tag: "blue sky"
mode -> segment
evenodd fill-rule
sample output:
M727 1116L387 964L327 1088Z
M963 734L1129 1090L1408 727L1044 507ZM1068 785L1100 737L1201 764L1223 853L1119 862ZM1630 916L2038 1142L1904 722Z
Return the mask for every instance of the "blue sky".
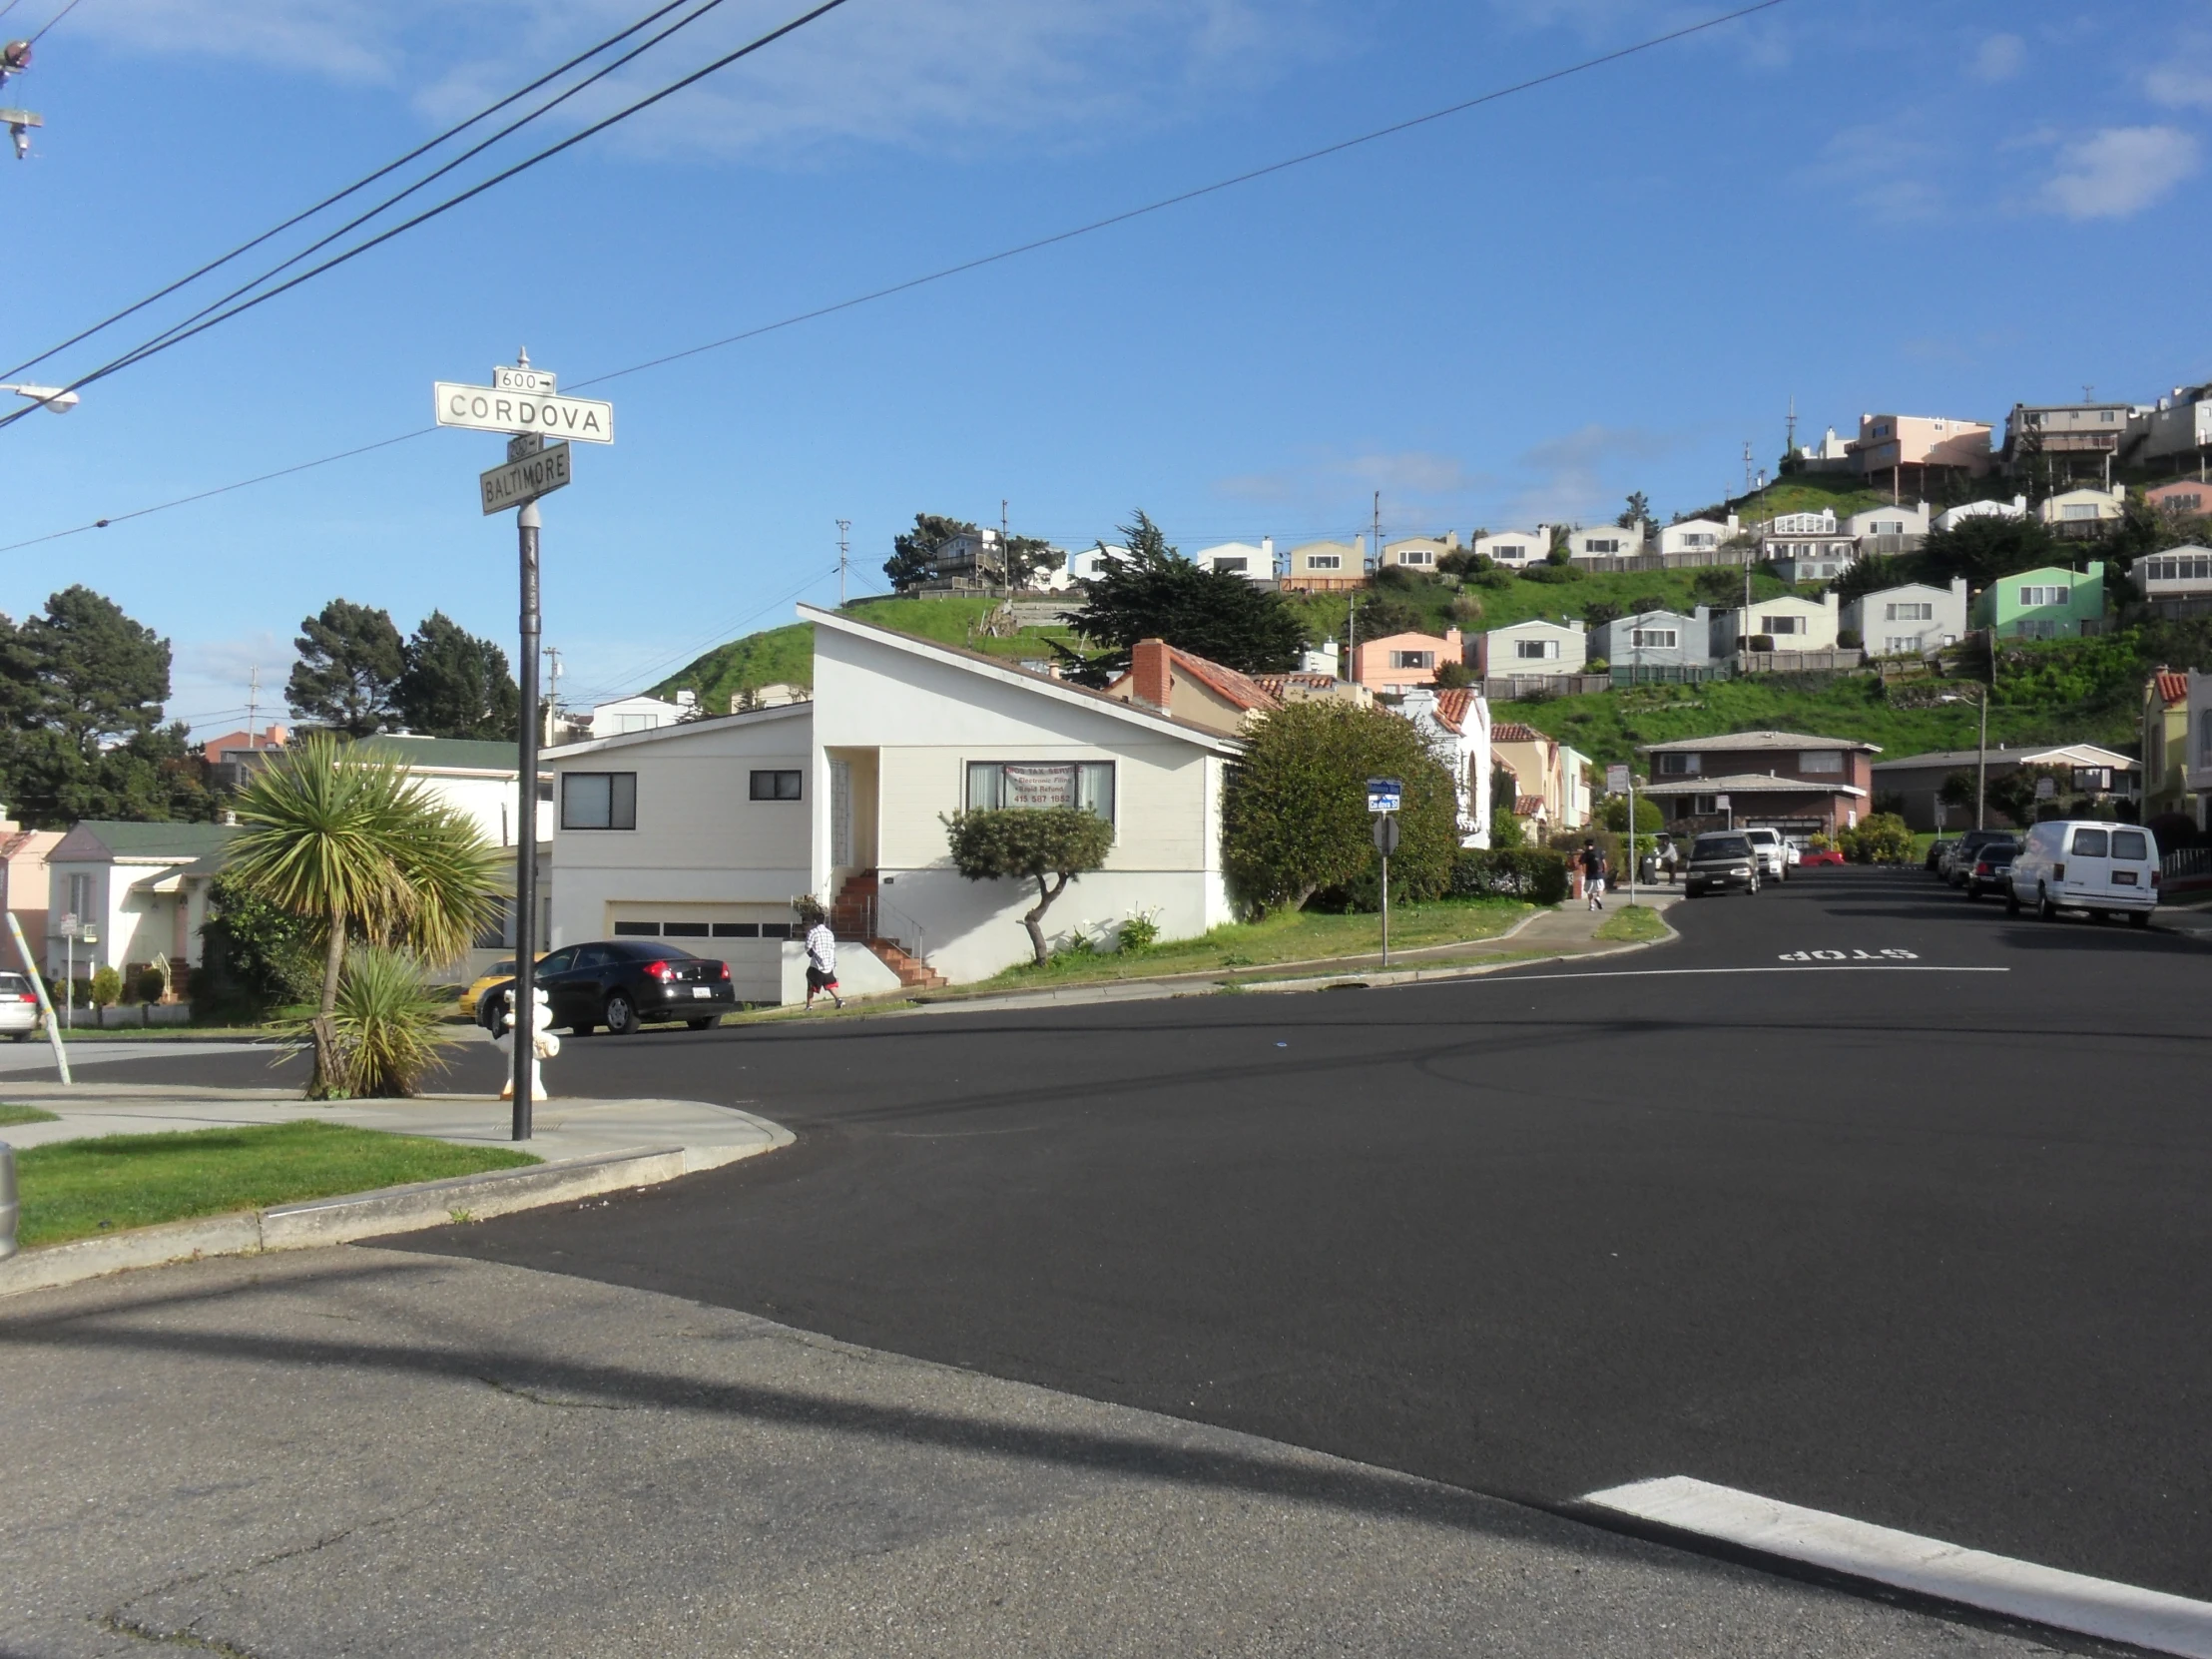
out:
M1082 545L1144 506L1180 544L1353 533L1381 489L1385 533L1608 517L1638 488L1664 515L1740 485L1744 440L1771 463L1791 398L1811 433L1878 408L1998 420L2012 402L2079 395L2142 399L2212 374L2185 275L2202 264L2212 109L2212 4L2087 9L2032 0L1794 0L1756 18L1049 251L612 383L620 442L579 452L576 485L546 504L546 633L567 655L569 701L639 688L720 640L789 618L791 597L834 598L835 519L850 519L856 592L875 591L891 535L919 509L963 515ZM79 411L0 429L7 543L392 436L427 422L432 379L483 380L521 344L568 385L1491 90L1720 11L1663 0L854 0L803 33L403 240L87 393ZM644 0L82 0L8 94L47 116L30 162L0 165L7 362L56 340L350 179L646 9ZM445 431L280 481L6 555L0 609L20 617L70 581L104 590L177 644L176 714L216 731L242 713L249 668L280 687L299 618L335 594L388 608L404 630L434 607L505 643L515 628L511 517L479 517L473 475L499 457L497 438ZM620 79L643 91L801 7L731 0ZM0 32L37 27L60 0L21 0Z

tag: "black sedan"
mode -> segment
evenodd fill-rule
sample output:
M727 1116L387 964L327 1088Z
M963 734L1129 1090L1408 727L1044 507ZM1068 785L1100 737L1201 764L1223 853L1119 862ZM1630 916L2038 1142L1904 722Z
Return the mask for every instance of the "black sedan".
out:
M561 947L540 959L536 982L548 994L552 1026L586 1036L602 1025L613 1035L630 1035L646 1023L682 1022L694 1030L707 1028L736 1006L734 987L727 962L697 957L679 948L652 939L626 938ZM506 979L487 987L478 1005L478 1022L492 1026L498 1000L513 983Z
M1970 861L1962 861L1964 873L1960 882L1968 899L1976 899L1984 893L2008 891L2010 871L2018 850L2017 843L2008 839L1983 842L1970 855Z

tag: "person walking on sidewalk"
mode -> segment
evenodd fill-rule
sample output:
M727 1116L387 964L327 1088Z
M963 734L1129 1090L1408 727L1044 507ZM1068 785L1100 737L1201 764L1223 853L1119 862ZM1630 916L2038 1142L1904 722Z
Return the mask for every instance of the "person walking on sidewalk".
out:
M839 1010L843 1005L835 970L835 937L826 914L817 909L805 940L808 959L807 977L808 989L806 1007L811 1009L818 994L829 994Z
M1607 861L1603 850L1591 839L1586 839L1580 858L1589 909L1601 911L1604 907L1603 898L1607 868Z

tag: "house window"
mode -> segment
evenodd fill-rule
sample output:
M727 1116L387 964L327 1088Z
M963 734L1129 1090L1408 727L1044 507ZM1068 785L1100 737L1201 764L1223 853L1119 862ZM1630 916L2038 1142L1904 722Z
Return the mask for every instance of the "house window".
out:
M1340 555L1332 554L1307 555L1306 561L1310 571L1333 571L1341 568L1342 560Z
M1886 621L1933 621L1934 607L1932 602L1905 602L1889 604L1886 608Z
M69 895L67 913L75 915L81 922L98 919L91 916L92 903L91 876L83 873L72 873L69 877ZM2208 724L2207 732L2212 732L2212 724Z
M656 712L616 714L615 729L617 735L655 729L660 725L660 717Z
M1807 632L1805 618L1791 615L1769 615L1761 618L1758 632L1772 636L1793 635Z
M1678 631L1674 629L1635 629L1631 631L1631 648L1676 649L1678 641Z
M1680 544L1686 549L1709 549L1717 546L1718 536L1709 532L1684 533L1680 538Z
M1560 656L1559 641L1552 639L1522 639L1514 642L1516 659L1530 661L1555 660Z
M1219 557L1212 562L1215 573L1244 575L1248 568L1248 560L1244 557Z
M1392 650L1389 654L1391 669L1429 670L1433 668L1435 654L1431 651Z
M2068 603L2069 589L2053 585L2030 585L2019 588L2019 605L2025 609L2051 605L2062 605Z
M2104 410L2099 413L2100 422L2105 423L2111 423L2115 421L2116 417L2115 412L2110 410Z
M1398 563L1407 566L1423 566L1432 563L1432 554L1426 550L1404 550L1397 555Z
M755 770L750 773L750 799L754 801L782 801L795 802L802 799L802 771L793 770Z
M1694 753L1668 752L1658 755L1658 771L1663 776L1695 776L1701 772L1701 757Z
M1077 808L1111 821L1114 816L1114 763L968 763L966 801L968 810Z
M579 830L633 830L636 827L636 773L567 773L562 776L561 829Z
M1528 550L1525 544L1500 544L1491 545L1490 552L1492 557L1501 561L1520 561L1527 557Z
M1801 752L1799 759L1799 772L1808 775L1841 775L1844 770L1844 754L1839 751Z
M2089 503L2069 503L2061 505L2060 517L2069 521L2078 521L2093 520L2098 516L2095 504Z
M2199 719L2200 741L2199 748L2200 762L2207 765L2212 765L2212 708L2201 712ZM75 888L73 883L73 903ZM73 877L73 882L79 878Z
M1885 654L1896 654L1916 651L1921 648L1922 641L1920 636L1888 636L1885 641Z
M1585 540L1585 552L1594 555L1615 555L1621 551L1622 543L1619 538L1590 538Z
M1877 520L1870 523L1870 533L1877 535L1903 535L1905 531L1905 522L1901 520Z

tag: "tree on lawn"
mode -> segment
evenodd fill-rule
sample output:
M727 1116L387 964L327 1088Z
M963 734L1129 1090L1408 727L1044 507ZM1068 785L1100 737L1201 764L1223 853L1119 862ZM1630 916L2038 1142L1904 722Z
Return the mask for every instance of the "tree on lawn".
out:
M311 1024L315 1063L308 1098L328 1098L345 1090L349 1081L333 1024L350 936L408 950L436 964L456 960L495 914L501 857L470 820L436 803L395 760L356 754L327 733L311 734L255 771L234 805L245 831L234 841L228 871L239 886L313 925L322 954L318 1012Z
M0 789L23 823L35 828L63 828L87 817L145 821L204 820L214 815L202 764L187 751L183 726L161 724L170 685L170 644L127 616L114 602L81 585L51 595L43 612L18 626L0 616Z
M1071 618L1075 633L1105 650L1089 657L1055 646L1072 677L1089 685L1103 685L1129 668L1134 644L1145 638L1161 638L1174 647L1248 674L1295 669L1306 641L1299 619L1276 594L1260 589L1240 575L1202 569L1169 544L1158 527L1140 510L1133 525L1118 528L1130 556L1101 561L1101 572L1090 583L1087 603Z
M1107 820L1081 808L972 810L944 817L954 868L967 880L1034 880L1039 900L1021 918L1031 940L1036 965L1044 965L1050 956L1040 922L1051 905L1080 874L1100 868L1113 842L1113 828Z
M882 567L895 591L903 592L935 576L937 553L945 543L964 533L976 534L976 526L968 522L933 514L916 513L913 529L898 534L894 539L893 555Z
M412 733L439 738L517 741L519 694L501 647L471 635L436 610L420 624L403 649L403 670L393 687L392 706L400 721Z
M357 739L377 733L394 722L393 693L407 666L403 641L388 613L335 598L317 616L303 619L295 647L299 655L286 684L286 698L295 716L340 730Z
M1279 908L1299 909L1325 889L1356 893L1378 878L1366 787L1370 777L1394 777L1401 781L1400 844L1391 859L1392 897L1423 898L1445 890L1457 845L1457 806L1451 777L1409 722L1383 710L1320 701L1289 705L1260 727L1232 775L1224 804L1223 838L1226 870L1240 899L1256 914Z

